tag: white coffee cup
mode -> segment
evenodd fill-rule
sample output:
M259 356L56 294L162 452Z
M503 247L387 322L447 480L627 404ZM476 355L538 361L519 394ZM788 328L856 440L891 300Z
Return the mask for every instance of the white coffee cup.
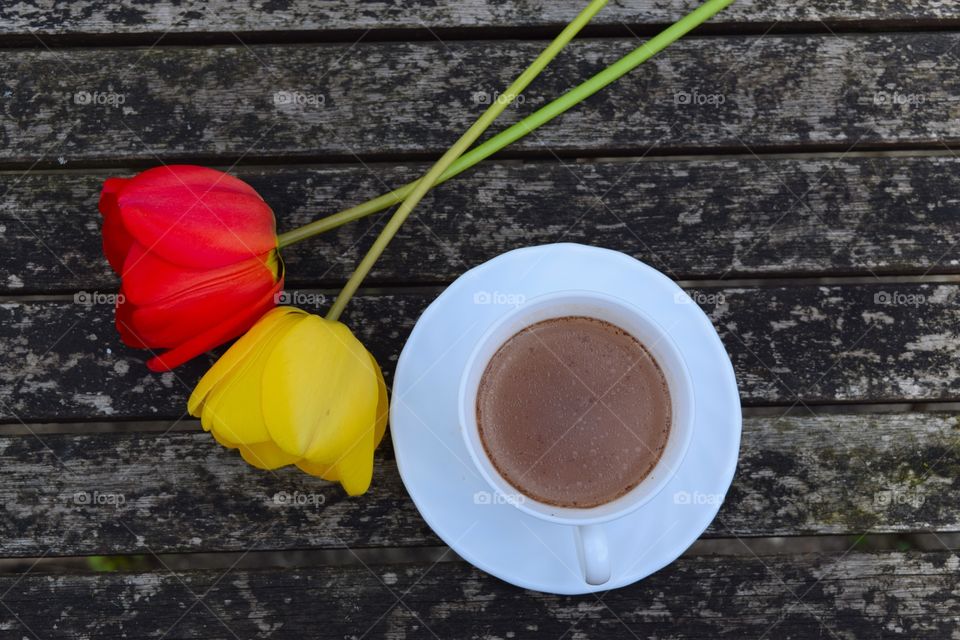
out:
M694 419L694 400L692 384L687 366L669 331L635 305L616 297L593 291L572 290L550 293L523 301L496 321L479 340L469 357L460 381L458 398L460 427L468 451L479 472L502 502L508 503L525 513L549 522L572 527L582 575L588 585L602 585L611 579L611 561L604 524L632 513L659 493L678 470L692 438ZM606 321L628 332L649 350L665 375L671 398L672 422L666 446L656 466L636 487L615 500L591 508L567 508L539 502L523 494L503 478L489 459L480 438L476 415L477 394L481 378L491 358L506 341L524 328L541 321L566 316L583 316Z

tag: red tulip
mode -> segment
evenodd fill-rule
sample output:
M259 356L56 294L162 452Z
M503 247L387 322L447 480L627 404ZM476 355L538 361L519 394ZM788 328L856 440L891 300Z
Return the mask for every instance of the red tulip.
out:
M181 165L152 168L132 178L109 178L104 184L99 204L103 218L103 250L113 270L122 278L116 313L116 326L124 343L135 348L170 349L146 363L154 371L166 371L245 332L275 304L275 295L283 288L283 267L278 253L274 213L252 187L227 173L196 166Z

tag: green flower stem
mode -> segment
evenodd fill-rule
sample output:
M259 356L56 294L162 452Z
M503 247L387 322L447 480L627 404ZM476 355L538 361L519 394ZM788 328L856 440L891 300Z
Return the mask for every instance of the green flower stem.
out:
M503 95L497 97L476 121L410 190L365 255L333 303L326 317L330 320L337 320L354 293L408 216L426 193L450 167L484 132L512 101L526 88L609 0L592 0L589 4L507 89Z
M729 5L734 0L709 0L692 12L604 70L529 116L469 151L452 163L437 179L436 185L456 176L569 109L638 66ZM390 207L402 201L411 194L421 180L417 180L370 200L287 232L278 237L278 243L281 248Z

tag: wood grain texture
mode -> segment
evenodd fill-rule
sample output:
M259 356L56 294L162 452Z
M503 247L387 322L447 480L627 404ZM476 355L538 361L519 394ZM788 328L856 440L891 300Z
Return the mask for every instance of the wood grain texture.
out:
M960 637L960 603L958 599L958 556L949 552L748 557L685 557L638 584L596 596L562 597L517 589L459 562L343 568L322 568L96 575L3 577L4 603L18 618L7 621L7 628L27 637L60 638L105 638L136 637L334 639L359 637L379 639L491 638L668 639L735 637L762 638L767 631L775 638L900 638L941 640Z
M349 160L410 154L435 155L443 150L542 48L541 42L404 43L91 49L72 50L67 58L57 50L0 50L0 67L10 69L0 104L0 163L25 168L36 162L59 169L77 162L111 164L188 160L331 158ZM741 151L808 147L846 150L852 146L909 145L937 148L960 141L956 105L960 97L960 34L945 32L895 34L688 38L511 148L515 152L580 155L700 152L707 148ZM638 46L635 38L576 41L540 76L520 106L508 109L499 125L513 122Z
M749 404L960 400L960 306L960 286L900 284L705 289L690 292L712 319L734 363L743 402ZM84 419L178 418L182 416L189 391L213 360L213 356L201 357L172 372L156 375L144 368L147 353L122 347L113 325L112 304L80 304L69 300L0 303L0 339L5 347L0 354L0 420L33 422ZM389 381L400 351L415 320L437 293L433 292L368 294L353 300L344 320L378 359ZM327 308L303 305L311 311Z
M0 521L0 557L24 557L126 553L273 550L313 548L419 547L442 544L419 515L402 484L388 444L379 452L372 489L361 499L350 499L337 487L288 467L272 473L256 470L202 432L16 436L0 437L0 498L4 516ZM957 531L960 527L955 498L960 485L960 422L955 414L890 414L746 419L737 474L719 515L705 535L709 537ZM712 489L704 487L699 496L713 496ZM690 501L707 499L691 494Z
M328 0L297 0L271 3L188 0L177 2L166 0L106 2L102 0L84 0L60 4L49 0L23 0L0 7L0 34L136 34L140 33L181 34L216 32L278 32L357 30L487 27L555 27L568 23L584 4L577 0L498 2L492 0L436 1L369 0L361 3L345 3ZM711 20L717 24L768 23L804 23L860 21L928 21L960 18L960 11L953 3L930 0L884 1L816 0L800 3L768 3L757 0L740 0ZM618 26L623 22L631 25L669 23L697 6L693 0L640 0L628 3L612 3L595 18L593 24Z
M85 420L181 419L186 396L213 356L159 377L144 370L145 357L118 344L109 306L95 299L117 287L100 256L96 193L106 169L187 160L206 164L302 162L300 167L240 170L273 204L285 229L405 181L426 166L392 161L435 157L542 47L543 41L468 41L498 34L541 39L580 9L580 0L502 2L273 0L266 2L23 0L0 7L0 168L0 225L0 294L68 294L62 297L0 301L0 423L78 421L70 434L0 435L0 557L180 552L411 547L442 544L421 519L400 481L389 445L379 451L373 490L361 500L294 470L257 472L201 432L83 434ZM427 284L423 289L368 291L353 304L346 319L385 366L388 379L411 325L442 286L469 267L516 246L565 240L623 249L678 278L958 273L957 161L946 147L960 143L960 35L949 31L835 35L829 27L876 30L960 26L960 6L933 0L770 3L742 0L713 20L712 33L757 33L767 28L826 31L820 35L692 37L510 150L537 160L489 165L432 195L368 284ZM685 557L636 586L595 597L563 598L512 588L462 562L171 573L0 576L0 636L58 638L420 638L449 637L696 638L713 637L960 638L960 561L955 553L856 553L818 556ZM732 356L746 404L960 400L958 286L951 284L802 285L691 290L711 317ZM736 479L707 537L958 531L960 419L953 413L748 418ZM292 288L331 287L342 281L378 225L365 221L288 252ZM510 124L637 45L634 38L577 41L502 121ZM938 149L943 157L639 162L640 155L867 149L890 146ZM693 7L694 0L645 0L608 7L596 22L604 35L667 23ZM49 50L46 46L155 43L181 46ZM325 300L294 293L293 301L318 312ZM244 38L262 42L341 42L336 44L245 45ZM422 42L373 43L407 35ZM359 159L390 161L369 170Z
M951 156L749 160L646 161L632 158L619 161L537 161L486 164L442 186L423 202L365 282L437 284L452 281L468 267L512 249L539 243L571 241L616 249L631 254L675 278L960 273L960 159ZM0 226L0 292L12 294L115 290L118 284L101 253L100 218L96 205L106 172L74 173L41 172L28 174L0 173ZM275 210L281 232L376 195L425 173L427 165L367 165L242 169L233 172L254 185ZM378 230L382 217L357 222L285 250L288 287L336 286L345 280Z

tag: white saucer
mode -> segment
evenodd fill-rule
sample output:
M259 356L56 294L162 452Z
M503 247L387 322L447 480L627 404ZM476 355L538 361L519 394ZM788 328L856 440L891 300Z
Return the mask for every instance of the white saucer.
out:
M738 389L729 358L709 319L674 282L656 270L620 252L574 244L553 244L510 251L467 272L447 288L421 315L399 358L393 386L390 428L401 478L424 519L443 541L471 564L516 586L557 594L582 594L625 586L645 577L673 561L698 538L714 518L733 477L739 453L741 418ZM679 471L661 492L634 513L605 525L612 559L612 579L601 587L585 584L578 564L573 528L542 521L498 500L474 467L459 432L457 410L459 379L473 345L491 324L518 301L551 292L571 289L601 291L636 304L666 328L678 345L691 373L696 405L693 438Z

